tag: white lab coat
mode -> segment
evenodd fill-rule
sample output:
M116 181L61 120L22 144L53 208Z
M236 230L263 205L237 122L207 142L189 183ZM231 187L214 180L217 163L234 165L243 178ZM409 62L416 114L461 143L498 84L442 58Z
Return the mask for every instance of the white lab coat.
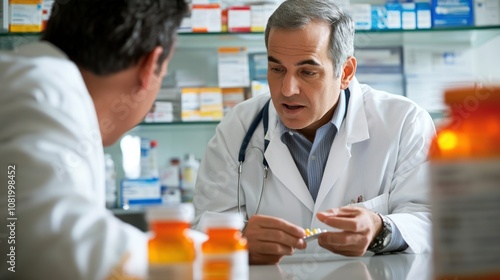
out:
M276 111L271 102L269 113L269 129L265 137L270 142L265 155L270 168L258 213L278 217L305 228L323 228L333 230L315 218L317 212L350 204L362 195L364 202L355 204L389 216L399 229L409 248L405 251L418 253L430 250L431 228L428 192L426 159L430 141L435 132L433 122L428 113L406 98L375 90L366 85L361 85L354 79L349 86L351 94L346 117L334 139L317 198L314 202L300 174L288 149L281 140ZM200 229L199 222L205 212L237 212L237 184L238 154L242 140L252 121L270 96L259 96L236 105L218 126L215 135L210 141L200 167L196 185L194 202L197 215L192 227ZM243 166L241 199L242 211L250 216L255 214L262 189L263 174L262 153L264 136L262 122L251 139ZM316 243L309 243L307 250L295 252L319 253L323 251Z
M128 252L131 256L125 268L129 273L144 277L147 269L147 239L144 233L120 221L105 209L104 161L101 137L94 105L78 69L65 55L48 43L36 43L20 48L16 56L0 54L0 165L4 173L2 185L6 184L7 164L16 165L15 186L15 214L16 220L15 235L15 246L15 273L7 271L5 258L7 249L2 246L1 279L9 276L18 279L104 279ZM3 187L0 201L2 233L6 232L7 192ZM2 239L1 246L7 245Z

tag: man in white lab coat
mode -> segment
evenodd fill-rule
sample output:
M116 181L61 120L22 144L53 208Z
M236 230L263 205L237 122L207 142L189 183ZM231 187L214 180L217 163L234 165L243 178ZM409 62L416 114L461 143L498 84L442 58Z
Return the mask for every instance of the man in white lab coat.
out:
M1 215L1 279L115 279L124 274L145 277L147 268L147 235L137 229L120 221L105 209L105 191L103 145L109 145L142 120L154 101L166 71L177 28L187 9L185 1L149 0L72 0L55 4L50 20L41 41L21 47L14 52L0 54L0 165L5 173L3 185L8 184L8 188L2 188L0 203ZM13 225L9 228L5 226L7 222Z
M265 105L270 96L257 96L236 106L221 122L209 144L198 174L194 198L196 217L193 226L198 229L205 214L211 212L241 212L248 220L243 232L248 241L250 262L256 264L277 263L283 256L297 253L333 253L346 256L362 256L368 251L375 253L403 251L417 253L429 251L431 227L428 202L428 187L426 183L426 160L429 143L436 130L428 113L406 98L375 90L366 85L359 84L355 78L356 60L353 55L354 25L352 19L331 0L289 0L281 4L269 19L265 35L268 58L268 79L271 97L270 105ZM306 228L328 229L317 240L306 243L303 239ZM255 132L244 140L251 128L254 118L256 127ZM256 117L264 107L269 111L261 113L264 118Z

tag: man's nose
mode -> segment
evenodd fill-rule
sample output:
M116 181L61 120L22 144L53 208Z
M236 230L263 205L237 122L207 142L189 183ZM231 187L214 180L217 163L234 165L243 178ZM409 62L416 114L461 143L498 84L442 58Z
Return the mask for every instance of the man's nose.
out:
M297 78L292 74L287 73L283 79L282 82L282 94L285 96L291 96L299 93L299 83Z

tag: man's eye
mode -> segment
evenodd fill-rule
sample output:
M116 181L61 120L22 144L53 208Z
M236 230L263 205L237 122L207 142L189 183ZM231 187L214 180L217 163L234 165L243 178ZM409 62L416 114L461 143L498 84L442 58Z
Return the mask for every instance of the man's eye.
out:
M279 73L284 72L284 69L282 68L275 67L271 67L270 71L271 69L271 71Z
M316 73L315 72L307 71L302 71L303 74L307 76L314 76Z

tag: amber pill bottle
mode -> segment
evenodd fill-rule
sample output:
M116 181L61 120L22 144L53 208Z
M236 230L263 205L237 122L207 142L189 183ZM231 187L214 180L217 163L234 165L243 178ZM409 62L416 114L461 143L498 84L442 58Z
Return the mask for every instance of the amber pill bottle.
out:
M431 145L429 156L430 164L432 219L433 225L433 278L441 280L448 279L487 280L500 279L500 85L495 86L476 86L468 88L449 89L445 91L444 100L449 109L448 121L438 128L436 136Z
M244 224L241 215L234 213L224 213L205 217L203 228L209 238L202 244L202 270L203 280L241 280L248 279L249 275L249 270L247 242L240 231Z
M155 207L147 209L146 215L152 235L148 243L148 260L149 264L148 271L148 280L163 279L193 279L193 267L196 254L193 240L189 237L188 232L189 227L194 215L194 209L192 204L178 204L178 205Z

